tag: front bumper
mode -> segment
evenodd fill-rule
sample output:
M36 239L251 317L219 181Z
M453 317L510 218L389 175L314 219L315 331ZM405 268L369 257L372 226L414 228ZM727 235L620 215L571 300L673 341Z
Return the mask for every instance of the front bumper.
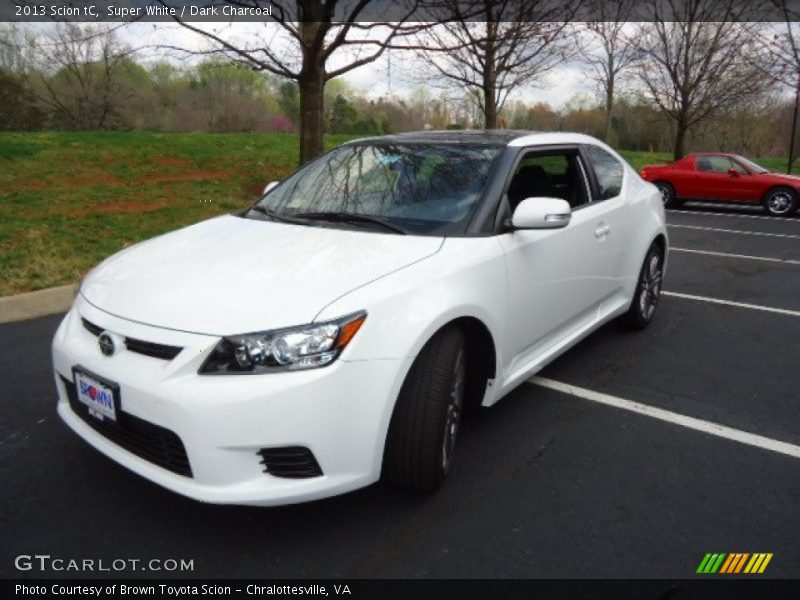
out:
M99 310L79 297L61 324L53 341L53 358L58 396L58 413L73 430L100 451L136 473L177 493L202 501L225 504L275 505L306 501L342 493L374 483L380 475L384 441L394 402L411 360L346 361L346 354L328 367L304 371L256 375L197 375L197 370L218 341L218 337L162 329L125 320ZM71 409L62 377L71 380L75 364L120 385L121 411L175 433L184 445L192 475L183 477L119 446L83 420ZM258 452L264 448L307 447L318 461L323 475L290 480L266 473ZM130 337L184 348L172 361L128 351L124 345L111 357L101 354L97 337L84 327L81 317L120 338Z

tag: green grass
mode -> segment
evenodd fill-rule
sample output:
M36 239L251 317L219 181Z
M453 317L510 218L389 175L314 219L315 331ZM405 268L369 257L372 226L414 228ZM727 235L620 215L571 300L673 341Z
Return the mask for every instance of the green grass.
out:
M285 177L296 168L299 147L296 134L177 134L104 132L100 133L0 133L0 296L8 295L77 281L89 268L107 256L132 243L217 215L241 209L253 202L267 182ZM622 152L634 167L671 161L669 154ZM784 171L785 159L757 161L776 171ZM329 148L347 140L348 136L332 136L325 141Z
M77 281L92 265L129 244L217 215L238 210L252 203L267 182L285 177L296 168L299 146L297 135L225 134L101 133L0 133L0 296L8 295ZM326 142L329 147L344 142L348 136L331 136Z

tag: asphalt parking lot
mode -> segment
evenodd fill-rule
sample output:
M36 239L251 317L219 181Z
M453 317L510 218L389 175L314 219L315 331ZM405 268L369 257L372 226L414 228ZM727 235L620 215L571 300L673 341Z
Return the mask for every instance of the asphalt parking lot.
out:
M194 572L173 575L203 577L296 577L678 578L691 577L706 552L767 552L775 554L763 577L800 577L800 218L771 219L756 211L693 205L668 213L671 247L665 290L655 322L644 332L630 333L610 323L545 369L537 383L525 384L504 401L465 423L454 469L443 490L431 497L416 497L379 485L330 500L283 508L261 509L201 505L159 488L110 461L72 434L56 415L48 346L60 315L0 326L0 577L62 577L71 573L19 572L13 566L18 554L45 554L66 558L181 558L194 560ZM599 393L621 402L616 408L587 397ZM687 426L686 416L703 421L706 431ZM154 573L121 572L115 575L150 576ZM626 400L638 403L639 411L629 410ZM662 408L655 419L646 408Z

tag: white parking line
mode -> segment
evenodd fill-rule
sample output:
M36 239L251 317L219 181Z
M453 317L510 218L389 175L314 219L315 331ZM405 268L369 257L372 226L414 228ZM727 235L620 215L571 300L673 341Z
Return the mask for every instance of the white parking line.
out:
M594 391L538 376L528 379L530 383L587 400L628 411L729 440L793 457L800 458L800 446L777 440L719 424L629 400Z
M800 235L774 233L751 231L734 230L728 229L691 225L667 224L667 227L709 231L727 233L747 235L752 235L770 237L794 239L800 239Z
M784 218L776 218L776 217L759 214L724 213L684 210L676 210L672 209L667 212L667 216L672 213L693 215L700 216L715 216L726 217L745 218L771 220L777 223L796 223L800 224L800 219ZM710 205L697 205L705 207Z
M757 310L791 316L800 317L800 311L779 308L732 301L702 296L693 295L675 292L662 291L660 295L704 302L725 305L742 308Z
M800 260L786 259L748 255L728 253L713 251L698 250L685 248L671 247L670 246L669 251L688 253L721 257L762 261L796 265L800 265Z

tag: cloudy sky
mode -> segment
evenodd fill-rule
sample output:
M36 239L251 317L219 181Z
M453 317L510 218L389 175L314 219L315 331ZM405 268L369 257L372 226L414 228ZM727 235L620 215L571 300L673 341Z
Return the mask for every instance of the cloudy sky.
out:
M383 55L378 61L358 68L342 76L360 95L375 98L386 95L403 96L421 84L431 87L430 81L419 79L420 65L412 53L395 51ZM164 59L164 51L155 47L166 44L192 50L201 50L209 47L209 40L176 24L158 23L134 23L121 28L118 32L121 38L129 45L143 48L141 56L144 60ZM555 108L560 108L577 94L593 94L595 90L580 64L572 62L546 74L538 84L517 91L511 99L522 99L527 103L546 102ZM240 41L266 40L274 48L286 44L281 39L276 25L244 23L229 25L221 23L194 24L209 29L213 29L225 39L236 39ZM353 57L340 53L333 57L332 68L340 67ZM437 91L435 86L431 91L435 95Z

